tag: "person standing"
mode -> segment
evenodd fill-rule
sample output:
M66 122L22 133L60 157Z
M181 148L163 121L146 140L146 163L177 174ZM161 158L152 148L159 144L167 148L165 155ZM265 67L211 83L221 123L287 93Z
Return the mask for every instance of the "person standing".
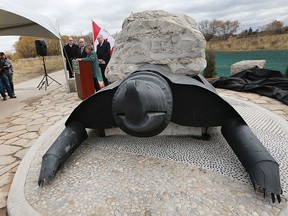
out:
M74 43L74 41L72 37L69 37L68 42L63 48L64 56L66 59L66 66L69 73L69 78L73 78L74 77L73 73L72 64L72 60L77 58L77 55L79 47L78 45Z
M8 58L7 57L4 52L0 52L0 58L3 60L4 64L4 68L3 66L4 72L4 73L7 77L9 81L10 86L13 93L14 95L14 91L13 76L13 70L12 61Z
M80 38L79 41L79 47L77 55L77 58L83 58L87 56L87 53L86 53L84 48L86 44L85 40L84 38Z
M0 94L5 102L6 99L7 101L7 94L6 96L4 85L3 85L0 77Z
M4 72L4 65L5 65L3 60L1 58L0 61L0 93L3 98L3 100L6 100L7 98L5 91L5 89L7 90L8 94L10 97L11 98L16 98L15 94L12 91L10 86L9 81L7 77Z
M97 37L98 42L97 49L97 54L98 58L99 66L100 67L104 82L106 86L109 84L108 80L105 75L105 70L109 62L110 58L110 44L108 41L104 40L102 35L100 33Z
M99 67L97 55L94 50L92 46L90 45L86 45L84 49L87 54L87 57L83 58L77 58L76 60L78 61L91 62L92 66L92 71L94 79L94 86L96 91L97 91L104 87L104 84L102 75L101 71Z

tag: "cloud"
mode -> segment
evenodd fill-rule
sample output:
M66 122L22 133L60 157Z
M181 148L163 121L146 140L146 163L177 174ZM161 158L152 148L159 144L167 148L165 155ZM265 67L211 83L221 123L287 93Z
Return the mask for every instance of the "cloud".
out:
M13 3L23 7L27 7L27 5L35 11L45 15L54 17L58 20L60 31L62 35L78 35L92 31L91 19L93 20L100 26L112 34L121 30L123 21L133 12L138 12L146 10L164 10L172 13L185 14L193 18L197 22L204 20L210 20L214 19L223 20L239 20L241 29L251 28L256 29L271 22L276 19L288 26L288 17L287 13L288 9L287 0L252 0L240 0L236 1L230 0L219 0L215 1L211 0L194 1L188 0L164 0L160 1L150 0L141 1L129 0L112 0L108 1L98 0L84 0L80 1L62 0L37 1L31 0L13 0ZM15 41L6 37L0 37L0 50L11 49L12 45Z
M18 40L19 36L1 36L0 39L0 51L7 52L7 51L9 52L13 52L15 51L13 46L16 41Z

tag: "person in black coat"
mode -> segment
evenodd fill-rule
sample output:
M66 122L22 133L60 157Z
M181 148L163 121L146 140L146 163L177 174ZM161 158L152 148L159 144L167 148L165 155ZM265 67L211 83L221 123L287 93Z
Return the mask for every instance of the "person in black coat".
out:
M83 58L87 57L87 53L85 51L85 47L86 43L84 38L80 38L79 41L79 47L77 55L77 58Z
M0 58L4 63L4 67L3 67L5 75L6 75L9 81L10 86L13 93L14 95L14 91L13 76L13 69L12 62L9 57L8 59L4 52L0 52Z
M101 70L103 78L106 87L109 83L108 80L105 75L105 70L109 62L110 58L110 44L109 42L104 40L102 35L100 33L97 38L99 44L97 46L97 54L98 58L99 66Z
M66 66L69 73L69 78L73 78L74 77L73 73L72 64L72 60L77 58L77 54L79 49L79 47L76 43L75 45L72 37L69 37L68 42L63 48L64 56L66 59Z
M12 92L9 82L9 80L5 74L4 70L5 64L5 63L1 58L0 60L0 93L3 98L3 100L6 100L7 98L5 91L6 89L8 93L8 94L10 97L11 98L16 98L15 94L13 93L15 92Z

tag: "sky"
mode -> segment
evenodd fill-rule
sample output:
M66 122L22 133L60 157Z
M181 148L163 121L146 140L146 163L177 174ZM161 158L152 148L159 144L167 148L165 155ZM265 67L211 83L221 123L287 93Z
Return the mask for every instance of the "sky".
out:
M92 27L91 20L95 21L100 27L106 30L111 34L121 31L121 27L124 20L132 13L148 10L164 10L171 13L178 14L185 14L191 17L198 23L203 20L211 20L215 19L224 21L228 20L233 21L238 20L240 23L240 30L244 30L250 27L255 30L275 20L282 21L284 25L288 25L288 1L286 0L205 0L198 1L194 0L147 0L143 1L131 0L78 0L51 0L47 1L23 0L10 0L9 2L26 8L42 14L56 18L59 24L60 31L61 35L75 35L80 36L92 32ZM0 51L14 51L13 44L18 40L18 36L0 36Z

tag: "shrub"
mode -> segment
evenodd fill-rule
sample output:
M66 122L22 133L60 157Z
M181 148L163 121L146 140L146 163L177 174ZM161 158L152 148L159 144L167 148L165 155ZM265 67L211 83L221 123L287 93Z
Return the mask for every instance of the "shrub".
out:
M216 70L216 56L214 51L209 50L204 54L206 54L206 58L207 64L206 68L204 69L203 76L206 78L211 78L216 76L217 75Z
M287 65L285 72L286 77L288 77L288 67Z

